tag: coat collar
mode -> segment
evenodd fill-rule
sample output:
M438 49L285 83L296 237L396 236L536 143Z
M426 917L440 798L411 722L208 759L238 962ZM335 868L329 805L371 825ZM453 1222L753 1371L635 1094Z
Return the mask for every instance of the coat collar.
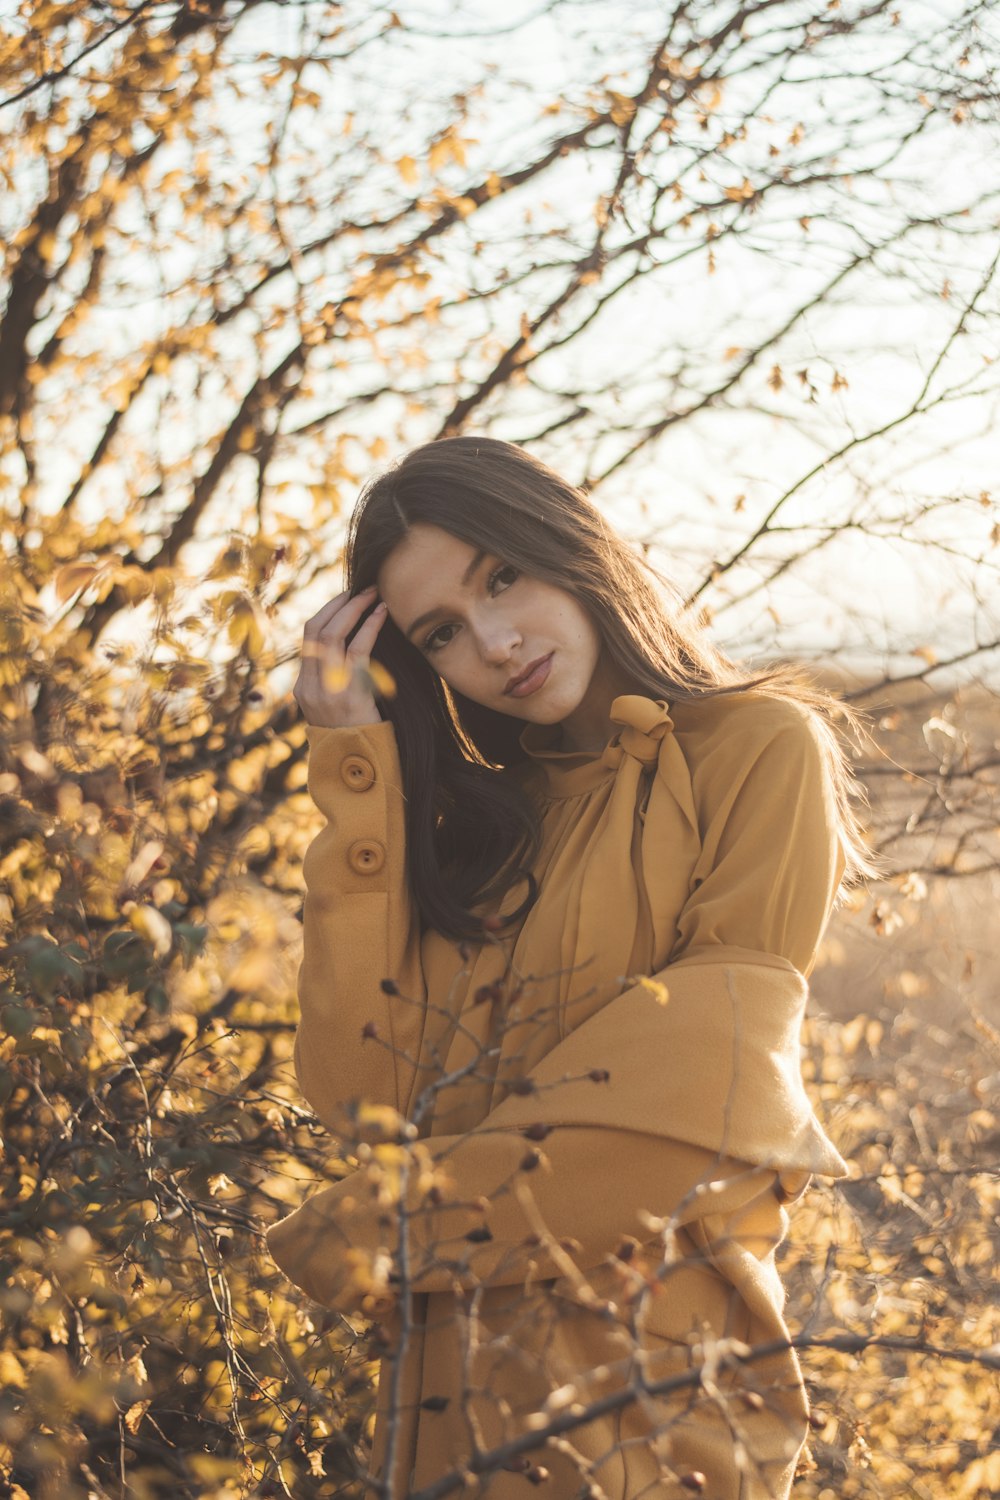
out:
M527 724L519 736L519 742L528 761L538 766L545 778L548 795L556 798L576 796L592 791L615 774L627 755L647 767L656 763L663 737L674 728L666 700L653 699L643 695L627 694L616 697L611 704L610 719L618 725L601 751L562 751L554 748L560 736L560 725Z

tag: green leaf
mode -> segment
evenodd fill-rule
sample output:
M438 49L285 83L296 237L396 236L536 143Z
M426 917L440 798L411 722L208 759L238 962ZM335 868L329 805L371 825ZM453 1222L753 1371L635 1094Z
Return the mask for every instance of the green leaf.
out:
M108 978L125 978L130 991L141 989L148 980L150 972L150 953L141 937L136 932L119 930L108 935L103 946L102 966Z
M17 1038L27 1036L37 1024L41 1024L43 1017L41 1013L34 1009L22 1005L10 1004L3 1008L3 1026L8 1035Z
M169 996L167 991L162 984L154 983L146 990L146 1001L150 1008L158 1015L164 1015L169 1011L170 1005Z
M40 936L35 936L21 941L13 946L11 951L25 956L28 979L32 987L43 999L50 1000L58 990L81 991L85 975L82 965L71 953L61 949L59 945L51 940Z
M185 967L188 967L192 959L202 952L207 939L209 930L207 925L180 922L175 924L174 930L181 947Z

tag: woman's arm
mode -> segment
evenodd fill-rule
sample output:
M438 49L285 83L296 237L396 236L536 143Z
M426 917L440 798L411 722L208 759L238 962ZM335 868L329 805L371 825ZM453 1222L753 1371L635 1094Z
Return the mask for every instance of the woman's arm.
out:
M691 760L692 792L698 809L702 848L692 876L692 891L677 919L678 938L669 958L674 962L687 955L732 946L770 954L793 965L805 978L811 973L845 868L837 801L827 761L824 738L812 715L796 704L773 700L755 705L742 732L723 722Z
M339 727L308 725L308 790L327 821L308 847L304 860L303 957L297 981L300 1017L292 1055L301 1092L328 1129L338 1136L350 1130L345 1105L360 1098L405 1112L415 1073L425 1008L417 914L407 882L404 807L401 769L393 724L382 719L377 723ZM391 997L382 991L380 980L394 978L401 993Z
M409 1288L415 1292L440 1292L456 1285L519 1285L528 1280L564 1275L570 1258L575 1269L586 1274L632 1239L644 1243L652 1236L646 1213L670 1215L678 1227L706 1213L730 1215L730 1232L737 1233L743 1210L773 1189L776 1173L693 1145L634 1130L571 1126L556 1130L538 1146L517 1133L486 1134L479 1129L461 1137L430 1136L415 1156L402 1202L381 1207L376 1184L362 1169L312 1195L300 1209L265 1231L269 1252L293 1282L320 1303L346 1311L364 1306L380 1251L396 1256L405 1239ZM439 1204L427 1196L431 1179L438 1184Z

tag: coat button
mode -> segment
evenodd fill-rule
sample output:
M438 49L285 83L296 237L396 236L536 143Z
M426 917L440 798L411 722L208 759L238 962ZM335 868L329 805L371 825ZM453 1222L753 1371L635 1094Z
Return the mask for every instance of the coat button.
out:
M340 769L342 778L348 787L356 791L366 791L375 783L375 768L367 758L357 755L349 755L342 761Z
M352 869L359 874L374 874L382 867L385 857L385 851L382 844L372 839L362 839L354 842L349 848L347 858Z

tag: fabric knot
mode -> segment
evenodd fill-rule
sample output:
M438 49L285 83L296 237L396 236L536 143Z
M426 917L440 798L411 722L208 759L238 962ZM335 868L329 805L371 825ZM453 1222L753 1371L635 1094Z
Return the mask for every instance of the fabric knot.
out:
M621 695L613 700L610 711L611 721L624 726L608 748L609 752L619 749L647 766L658 760L660 743L668 731L674 729L666 700L654 700L641 695Z

